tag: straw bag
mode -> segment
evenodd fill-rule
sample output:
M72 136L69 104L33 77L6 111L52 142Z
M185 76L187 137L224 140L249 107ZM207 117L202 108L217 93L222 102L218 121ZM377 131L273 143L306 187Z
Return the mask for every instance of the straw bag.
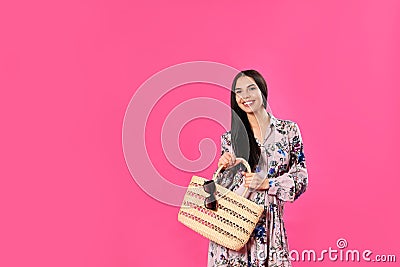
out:
M226 188L216 183L215 182L216 211L206 207L207 199L211 197L210 193L205 191L208 183L215 181L218 174L224 166L220 166L214 175L212 181L197 176L193 176L183 200L178 216L178 221L207 238L217 243L230 249L238 251L247 243L263 211L264 207L243 197L247 193L248 187L241 196ZM236 158L246 166L248 172L252 171L247 161L241 158Z

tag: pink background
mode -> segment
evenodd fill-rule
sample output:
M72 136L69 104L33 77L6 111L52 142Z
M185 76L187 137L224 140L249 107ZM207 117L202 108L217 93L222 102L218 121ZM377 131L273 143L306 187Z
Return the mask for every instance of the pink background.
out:
M206 266L207 241L176 221L178 208L163 204L144 193L134 181L126 165L122 148L122 125L125 111L135 91L149 77L165 68L178 63L200 60L220 62L240 69L255 68L265 76L269 87L269 103L276 117L298 121L302 132L309 173L309 190L295 202L286 206L285 220L291 250L313 249L317 251L336 247L337 238L346 238L349 249L370 249L376 254L394 254L400 258L399 246L398 188L400 183L398 171L400 92L400 1L388 1L310 1L146 1L40 1L1 1L0 6L0 109L1 113L0 224L0 266ZM156 107L162 116L149 117L156 140L148 143L150 156L162 153L159 138L161 118L182 101L201 96L220 99L229 104L228 92L206 83L179 87L163 98ZM198 119L185 126L180 137L182 154L194 160L199 156L197 148L200 140L209 136L219 145L219 138L224 129L215 121ZM181 185L187 185L191 175L171 166L167 160L162 158L153 163L167 179ZM293 266L359 266L363 263L332 262L327 259L323 262L297 262ZM214 163L201 174L209 176L215 169L217 156Z

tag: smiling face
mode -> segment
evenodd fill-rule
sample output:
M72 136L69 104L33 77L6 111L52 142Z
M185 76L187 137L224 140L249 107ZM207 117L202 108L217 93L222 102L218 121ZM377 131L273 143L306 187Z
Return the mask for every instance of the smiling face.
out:
M252 77L244 76L239 78L238 77L235 88L236 101L238 105L241 109L247 113L257 113L260 109L264 108L263 105L263 101L262 94L256 83Z

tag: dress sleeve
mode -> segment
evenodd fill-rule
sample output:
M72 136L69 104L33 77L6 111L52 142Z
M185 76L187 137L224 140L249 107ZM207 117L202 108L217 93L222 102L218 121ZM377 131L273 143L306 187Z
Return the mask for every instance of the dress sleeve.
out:
M221 150L220 155L221 157L224 153L225 152L231 152L232 154L232 150L231 141L230 132L227 132L221 135Z
M290 148L289 171L277 177L273 178L269 178L269 184L268 195L276 195L280 199L284 201L288 201L292 202L296 200L300 195L306 191L308 184L308 173L306 168L306 164L302 139L301 135L300 130L297 124L293 122L293 126L289 127L289 144Z
M221 157L224 153L225 152L231 152L232 154L232 149L230 137L230 132L228 131L221 135L221 148L220 155ZM222 171L216 176L218 177L222 175ZM218 167L214 172L213 176L214 176L218 169Z

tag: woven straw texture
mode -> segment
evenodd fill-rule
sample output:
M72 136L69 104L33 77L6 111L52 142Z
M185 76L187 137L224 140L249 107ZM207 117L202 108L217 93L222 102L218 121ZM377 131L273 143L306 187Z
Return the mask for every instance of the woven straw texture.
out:
M193 176L186 192L182 205L178 214L178 221L207 238L217 243L230 249L238 251L248 242L249 238L255 227L263 211L263 206L257 204L233 192L228 189L216 184L218 207L217 211L210 210L204 207L204 199L210 195L204 191L203 184L207 179L197 176Z

